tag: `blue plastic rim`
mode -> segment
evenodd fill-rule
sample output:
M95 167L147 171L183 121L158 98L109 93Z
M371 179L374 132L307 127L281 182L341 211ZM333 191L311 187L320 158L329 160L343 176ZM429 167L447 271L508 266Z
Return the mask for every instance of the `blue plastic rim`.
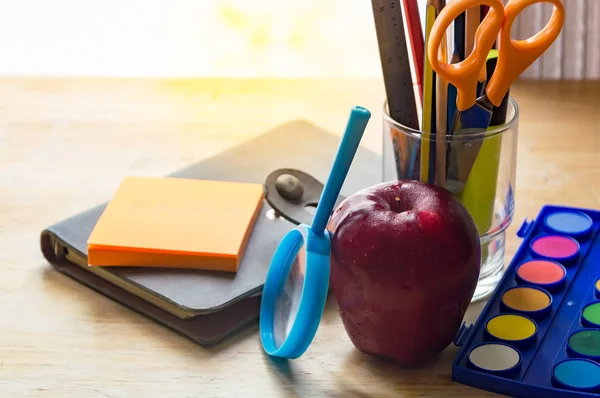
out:
M560 263L565 266L570 266L575 264L579 259L580 252L581 248L579 242L570 236L554 234L552 235L541 235L531 240L529 246L529 250L533 257L537 259L548 259L556 261ZM575 252L571 254L563 256L551 256L538 252L533 248L535 243L539 240L549 237L560 237L561 239L565 239L573 243L577 248Z
M600 364L587 359L567 359L557 363L554 367L552 373L552 381L554 385L566 389L584 392L600 392Z
M312 342L321 320L329 288L330 264L330 236L326 227L371 115L365 107L355 106L351 110L348 122L330 172L318 203L315 215L310 226L302 224L291 231L282 239L273 256L266 278L260 310L260 331L263 348L268 355L290 359L295 359L301 356Z
M492 342L477 345L470 351L467 357L468 365L474 369L479 371L484 372L498 376L509 377L520 370L522 363L522 356L520 351L511 345L499 342ZM483 360L491 366L479 366L484 363L475 363L473 356L476 351L489 351L484 354L490 355L494 351L496 361L489 361L489 359ZM499 366L497 365L503 361L513 363L509 356L516 356L519 358L513 366Z
M501 297L500 303L503 311L507 313L511 312L528 317L535 321L542 319L549 315L551 312L553 301L553 297L547 290L534 286L516 286L505 290ZM530 311L514 308L510 306L504 302L504 295L510 291L523 288L536 290L546 295L549 299L549 304L545 307L541 309L533 311Z
M260 328L263 347L269 355L277 355L281 353L280 348L276 342L274 323L275 323L275 308L277 300L280 295L292 266L293 261L304 244L304 240L299 228L287 232L277 248L271 262L267 275L262 295L260 314Z
M260 319L261 340L265 352L272 356L294 359L302 355L313 340L319 325L325 305L329 284L329 256L327 252L323 253L321 244L311 242L311 232L308 226L301 224L295 229L289 232L280 243L273 257L267 276L261 304ZM288 276L298 255L304 252L306 257L304 265L300 299L296 300L297 308L290 311L289 304L284 308L282 302L293 302L294 298L286 299L285 288L289 280ZM327 241L326 246L329 241L329 233L324 233L323 238ZM279 332L285 325L285 332ZM288 315L293 318L287 319Z
M593 226L593 221L589 215L577 210L565 210L554 212L545 217L543 224L546 231L558 234L567 235L577 239L588 238Z

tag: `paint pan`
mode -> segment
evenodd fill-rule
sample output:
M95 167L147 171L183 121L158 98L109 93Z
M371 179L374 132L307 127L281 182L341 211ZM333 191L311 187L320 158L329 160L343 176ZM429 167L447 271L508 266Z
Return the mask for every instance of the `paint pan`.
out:
M588 237L592 231L593 221L587 214L579 211L559 211L549 214L544 220L544 228L549 232L557 234L567 235L577 239L584 239Z
M524 220L516 234L523 240L493 293L474 324L463 323L454 340L454 344L461 348L453 364L451 380L505 396L547 398L600 398L600 209L579 209L562 206L548 205L534 218Z
M524 315L514 314L501 314L493 317L487 322L485 330L487 338L494 341L504 342L520 349L525 349L530 347L536 340L538 327L534 320Z
M585 359L568 359L558 363L554 368L552 375L552 379L555 384L563 388L585 392L597 392L600 387L600 365L592 361Z
M581 319L581 322L584 327L600 328L600 300L589 304L583 308Z
M600 360L600 329L582 329L572 333L569 337L567 347L567 353L572 357L578 357L597 361Z
M554 235L546 235L535 238L530 245L530 251L534 257L549 259L559 262L565 266L570 266L577 262L579 257L580 245L576 240L568 236Z
M515 312L526 315L534 319L541 319L550 314L552 306L552 297L550 293L540 288L534 287L521 286L509 289L504 292L501 300L502 310L506 312Z
M555 261L549 260L535 259L533 260L529 260L519 265L516 272L516 279L518 283L541 287L551 292L557 291L564 287L566 279L567 272L564 266Z
M475 369L495 374L499 376L508 376L515 373L520 369L521 363L521 355L519 351L509 345L500 343L485 343L476 347L469 353L468 360L469 365Z

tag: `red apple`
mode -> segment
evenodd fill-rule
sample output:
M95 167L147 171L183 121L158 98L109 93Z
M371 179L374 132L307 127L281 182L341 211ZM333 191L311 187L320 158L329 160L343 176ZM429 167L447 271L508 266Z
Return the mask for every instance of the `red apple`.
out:
M432 185L410 180L381 183L351 195L338 206L330 218L328 229L331 234L331 290L337 302L341 318L348 335L355 347L364 353L390 358L405 366L417 366L433 358L453 341L474 293L480 272L480 244L477 229L468 211L448 190Z

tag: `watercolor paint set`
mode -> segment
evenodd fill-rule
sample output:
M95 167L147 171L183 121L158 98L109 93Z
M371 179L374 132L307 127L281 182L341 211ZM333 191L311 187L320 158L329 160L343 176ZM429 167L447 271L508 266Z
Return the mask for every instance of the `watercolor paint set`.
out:
M544 206L535 220L524 222L517 234L524 240L502 279L475 324L463 325L454 343L461 348L453 363L453 380L476 388L510 396L540 398L600 397L600 211L554 206Z

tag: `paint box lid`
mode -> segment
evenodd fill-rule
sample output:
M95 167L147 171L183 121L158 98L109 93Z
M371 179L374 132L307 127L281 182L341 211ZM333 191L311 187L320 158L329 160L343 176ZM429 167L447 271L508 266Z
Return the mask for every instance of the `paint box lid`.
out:
M454 342L460 349L453 363L452 377L454 381L481 389L509 396L568 398L577 397L600 398L600 232L600 210L583 209L549 205L542 208L536 219L524 221L517 233L522 242L499 284L475 323L462 325Z

